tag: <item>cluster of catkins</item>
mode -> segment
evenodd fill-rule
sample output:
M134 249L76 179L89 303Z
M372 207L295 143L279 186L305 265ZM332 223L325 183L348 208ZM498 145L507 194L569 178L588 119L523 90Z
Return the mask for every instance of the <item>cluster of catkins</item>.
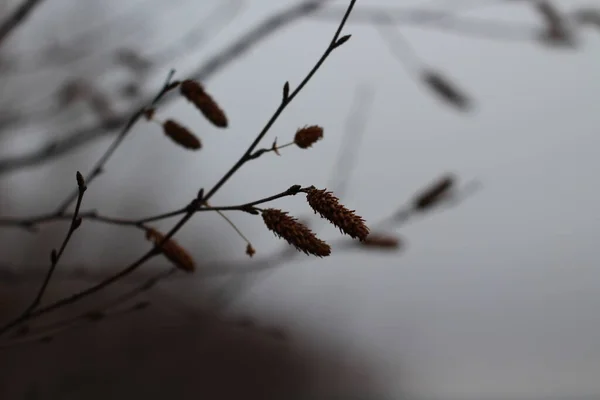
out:
M318 238L309 228L287 213L281 210L272 208L259 209L266 227L300 251L320 257L328 256L331 252L330 245ZM330 192L311 187L302 191L306 193L307 201L311 208L322 217L328 220L342 232L353 238L366 243L369 230L365 224L363 219L339 203L339 199ZM172 83L172 88L179 87L179 93L190 102L215 126L219 128L228 128L228 121L224 112L207 92L201 84L192 80ZM187 149L197 150L202 147L200 139L189 129L178 122L171 119L160 122L164 133L168 137L175 143ZM279 155L279 149L290 145L294 145L302 149L308 149L316 142L323 138L323 128L316 125L307 125L297 130L291 143L278 147L275 141L270 149L264 149L263 152L271 151ZM171 239L163 243L160 250L171 262L184 271L191 272L195 271L195 264L192 258L181 246ZM156 230L149 228L145 236L156 245L163 242L164 236ZM148 120L158 122L154 117L154 109L146 111L145 115ZM249 242L245 253L251 256L256 252Z

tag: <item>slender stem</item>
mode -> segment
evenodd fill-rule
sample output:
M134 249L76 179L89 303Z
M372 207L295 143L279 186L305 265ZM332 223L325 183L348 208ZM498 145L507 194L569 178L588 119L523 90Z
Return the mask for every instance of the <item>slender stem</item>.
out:
M104 216L99 214L94 210L78 212L80 219L115 225L128 226L136 227L144 231L148 229L147 223L185 214L189 210L188 206L170 212L140 219L130 219ZM200 206L195 210L196 212L219 211L249 211L252 206L268 202L308 190L308 188L297 188L295 186L287 190L277 194L251 202L238 205L209 207L210 206ZM71 213L66 213L60 214L52 213L44 215L22 219L14 218L0 218L0 226L34 227L38 224L61 220L72 219L75 215Z
M78 193L75 211L72 216L71 223L67 234L62 243L61 247L57 253L53 252L50 269L49 268L42 285L33 301L28 308L24 311L23 315L28 315L39 305L48 286L60 259L75 230L80 226L81 220L78 216L83 196L87 188L82 181L78 186ZM78 173L78 177L80 177L79 172Z

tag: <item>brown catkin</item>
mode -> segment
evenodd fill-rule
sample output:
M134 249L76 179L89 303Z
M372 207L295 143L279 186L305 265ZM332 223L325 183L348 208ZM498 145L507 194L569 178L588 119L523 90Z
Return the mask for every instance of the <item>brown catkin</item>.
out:
M263 220L268 229L272 231L278 236L286 240L287 242L306 254L312 254L321 257L330 255L331 249L327 243L321 240L307 227L297 221L297 219L278 209L264 209L262 213Z
M430 70L423 71L422 79L428 86L432 90L442 99L460 109L465 110L469 108L471 104L470 98L461 90L457 87L447 78L436 71Z
M369 230L360 216L355 215L353 210L348 209L338 202L340 200L329 191L312 188L307 193L307 201L312 209L340 229L340 231L354 238L357 238L362 241L365 240L369 233Z
M314 143L323 138L323 128L316 125L306 126L302 128L297 130L294 138L294 142L299 148L305 149L311 147Z
M181 247L178 243L171 239L168 239L162 246L160 250L163 254L168 259L178 268L187 272L195 272L195 264L193 259L185 249ZM153 242L156 245L160 244L164 238L162 234L151 228L146 231L146 238Z
M370 233L367 237L361 244L367 247L385 249L397 249L401 247L401 242L399 238L391 234L379 233Z
M436 205L442 200L444 199L455 183L455 179L453 175L450 174L443 176L428 187L416 196L413 201L413 208L420 211L425 211Z
M163 127L164 133L176 143L180 145L185 148L189 149L196 150L201 148L201 143L199 139L190 131L185 127L173 120L169 119L163 123Z
M206 92L201 84L192 80L184 80L180 86L180 93L189 101L194 104L199 111L214 125L221 128L224 128L228 126L228 121L226 116L222 109L218 105L208 93Z

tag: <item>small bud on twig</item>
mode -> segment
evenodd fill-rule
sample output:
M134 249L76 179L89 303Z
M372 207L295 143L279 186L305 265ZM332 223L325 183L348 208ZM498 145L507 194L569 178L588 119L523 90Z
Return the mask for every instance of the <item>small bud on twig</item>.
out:
M76 173L76 178L78 186L80 190L84 190L86 187L85 180L81 173L78 170Z
M351 35L349 34L339 38L333 45L332 48L334 49L342 45L348 41L350 39Z
M288 81L286 81L283 87L283 91L282 102L285 103L288 101L289 95L290 86Z
M78 229L80 226L82 222L82 218L81 217L77 217L74 221L73 219L73 230Z

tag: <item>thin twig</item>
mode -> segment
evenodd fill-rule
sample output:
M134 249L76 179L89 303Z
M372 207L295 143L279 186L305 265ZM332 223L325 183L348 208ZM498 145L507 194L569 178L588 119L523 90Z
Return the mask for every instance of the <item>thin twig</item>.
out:
M166 213L140 219L132 219L104 216L99 214L95 210L79 212L78 217L82 219L114 225L127 226L135 227L145 231L148 230L147 223L181 215L189 211L189 204L188 206ZM241 211L246 212L255 213L255 206L285 197L294 195L298 193L307 191L309 187L302 188L298 185L294 185L283 192L257 200L243 204L227 206L214 206L200 205L194 210L197 212ZM4 217L0 218L0 226L13 227L22 227L30 230L35 228L39 224L63 220L72 219L75 214L67 213L58 214L56 213L51 213L27 218Z
M87 188L82 176L79 171L77 173L77 192L78 190L77 201L75 211L72 216L70 227L66 235L58 252L52 249L51 258L51 265L46 275L42 285L33 301L27 309L23 313L23 315L29 315L40 303L53 275L57 265L69 241L76 229L78 229L82 221L78 216L79 211L84 194Z

